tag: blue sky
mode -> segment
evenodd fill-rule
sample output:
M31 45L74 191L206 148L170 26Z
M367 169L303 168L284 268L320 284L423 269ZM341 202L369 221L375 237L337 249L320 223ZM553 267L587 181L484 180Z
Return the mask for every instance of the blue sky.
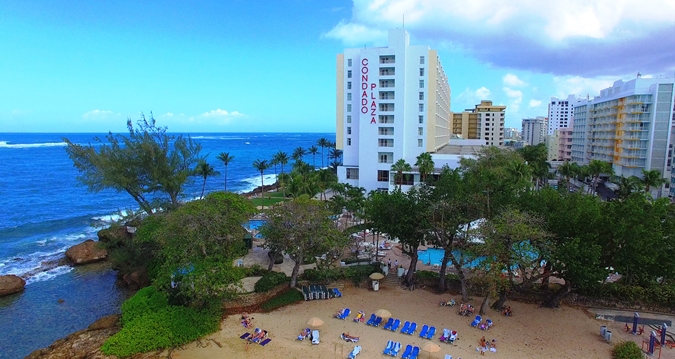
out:
M673 76L675 66L675 2L667 0L634 1L624 0L511 1L485 0L383 0L325 1L314 0L258 1L66 1L58 2L21 0L0 3L0 132L91 132L124 131L126 117L137 119L140 112L152 112L159 123L179 132L233 132L254 131L335 132L335 56L346 47L386 45L386 30L401 26L403 16L413 44L426 44L438 50L452 89L452 111L461 111L486 98L507 106L507 126L520 127L521 118L546 115L546 105L551 96L594 95L617 79L632 79L638 71L647 76Z

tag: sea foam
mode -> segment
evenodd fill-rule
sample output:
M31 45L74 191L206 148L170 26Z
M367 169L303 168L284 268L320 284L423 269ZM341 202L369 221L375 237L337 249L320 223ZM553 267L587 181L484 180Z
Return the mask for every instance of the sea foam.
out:
M68 144L64 142L35 143L31 144L16 144L10 143L6 141L0 141L0 148L27 148L50 147L60 147L65 146Z

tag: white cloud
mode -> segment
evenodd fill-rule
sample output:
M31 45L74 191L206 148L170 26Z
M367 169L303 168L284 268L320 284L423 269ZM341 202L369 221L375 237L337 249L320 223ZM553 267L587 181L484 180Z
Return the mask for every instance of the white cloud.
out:
M328 32L321 35L322 38L334 39L342 41L345 45L352 46L357 46L368 44L384 44L387 39L387 31L369 27L365 25L353 23L348 23L342 20Z
M169 112L166 113L162 116L167 117L173 117L174 115L173 113Z
M244 115L242 114L237 111L228 112L228 111L220 109L216 109L202 114L200 116L208 118L226 118L239 117Z
M509 73L504 76L502 80L505 86L517 87L526 85L526 83L520 79L517 75Z
M592 98L599 95L601 90L611 86L616 79L612 77L586 78L578 76L559 76L553 78L557 97L560 98L564 98L568 96L568 94L574 94L578 97L583 98L589 97Z
M542 101L540 100L535 100L533 99L529 101L529 107L532 108L539 107L542 103Z
M102 110L94 109L96 110L88 111L81 116L85 119L90 120L96 120L105 119L114 116L114 112L107 110Z
M453 96L453 104L458 107L465 108L471 108L478 104L481 100L485 100L490 98L491 92L487 87L481 87L475 90L467 88L454 98Z
M503 90L505 94L510 100L507 106L507 111L514 113L518 113L522 102L523 93L519 90L515 90L505 86Z
M481 87L475 91L475 95L477 99L483 100L488 99L491 93L491 91L485 87Z

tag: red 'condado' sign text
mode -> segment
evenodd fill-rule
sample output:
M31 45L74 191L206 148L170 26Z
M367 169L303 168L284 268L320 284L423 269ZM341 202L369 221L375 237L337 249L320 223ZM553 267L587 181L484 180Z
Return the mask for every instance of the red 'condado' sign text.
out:
M376 83L368 83L369 74L368 59L364 58L361 62L361 87L362 91L361 102L361 113L366 114L370 113L371 119L370 124L376 123L376 115L377 107L375 93ZM370 94L367 93L370 91Z

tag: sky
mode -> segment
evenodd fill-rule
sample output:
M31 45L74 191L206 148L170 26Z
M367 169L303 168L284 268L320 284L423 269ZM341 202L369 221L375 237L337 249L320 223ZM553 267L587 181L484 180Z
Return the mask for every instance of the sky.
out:
M550 97L593 97L618 79L629 80L638 75L671 77L675 76L675 0L568 0L564 1L502 0L326 0L115 1L8 1L0 0L0 132L124 132L127 119L138 120L142 111L175 132L335 132L335 56L350 47L386 46L388 29L404 27L410 34L412 44L427 45L438 51L452 90L451 110L456 112L472 108L484 98L506 106L506 127L520 127L521 119L546 115Z

